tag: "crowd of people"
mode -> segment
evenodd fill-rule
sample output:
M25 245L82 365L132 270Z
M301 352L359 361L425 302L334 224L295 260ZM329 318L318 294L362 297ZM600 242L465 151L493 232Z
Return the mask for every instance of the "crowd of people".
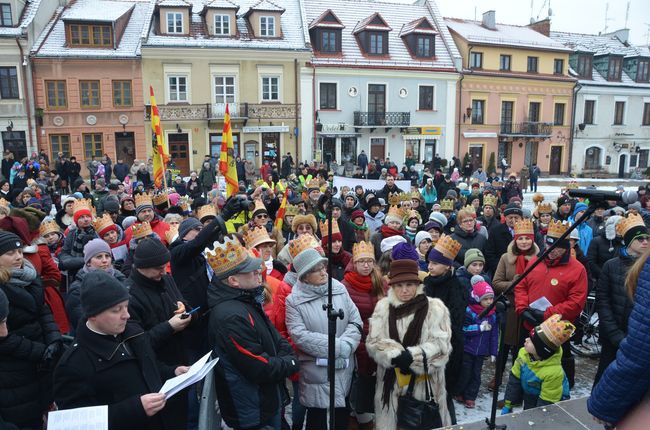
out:
M569 399L575 378L575 361L568 343L581 343L575 325L591 290L596 292L602 351L589 411L606 426L617 425L648 393L648 376L638 366L650 356L644 336L648 331L650 193L639 187L640 203L625 207L606 201L565 240L560 236L584 216L589 204L562 193L555 202L533 193L534 210L523 208L523 189L517 176L477 170L463 179L452 162L447 175L439 168L417 172L408 165L401 174L391 161L366 160L354 174L382 180L375 189L335 187L326 166L288 161L264 164L255 178L245 171L236 195L226 198L217 187L214 157L206 156L201 171L186 179L171 176L168 189L154 189L145 162L126 170L106 158L88 163L88 180L81 178L77 162L59 155L52 165L45 154L16 162L10 153L3 159L0 209L0 427L10 429L41 429L48 411L108 404L109 429L205 429L199 416L218 416L225 429L327 429L330 390L327 367L335 367L335 420L337 429L404 429L403 396L437 403L437 425L455 425L457 407L474 408L485 374L483 363L496 360L500 336L511 362L502 414ZM209 352L219 359L209 384L196 384L169 398L159 392L164 380L188 372L188 366ZM510 305L504 313L483 312L551 245L555 247L508 295ZM334 364L328 361L328 315L323 310L331 281L333 308L344 311L336 323ZM411 188L400 190L395 179L410 179ZM204 385L214 387L215 402L202 391ZM488 377L488 389L495 390L496 381Z

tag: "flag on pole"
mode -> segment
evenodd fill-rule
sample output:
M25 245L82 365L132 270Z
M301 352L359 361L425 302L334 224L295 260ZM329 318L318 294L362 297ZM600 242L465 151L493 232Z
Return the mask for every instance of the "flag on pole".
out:
M279 209L277 213L276 212L275 227L278 231L281 231L283 223L283 219L285 215L286 211L287 200L288 194L287 190L285 190L281 204Z
M162 188L164 180L165 168L169 160L169 156L163 138L160 122L160 117L152 86L150 84L151 123L154 137L153 148L153 152L152 156L154 169L154 183L156 188Z
M226 187L226 198L237 193L239 187L234 155L234 148L232 134L231 123L228 104L226 102L226 107L225 111L219 165L219 172L225 177Z

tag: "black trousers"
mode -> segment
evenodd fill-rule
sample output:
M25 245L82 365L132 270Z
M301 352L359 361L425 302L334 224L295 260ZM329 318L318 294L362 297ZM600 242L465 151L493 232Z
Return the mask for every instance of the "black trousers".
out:
M482 367L485 360L485 356L478 356L464 352L463 357L462 368L456 390L457 395L463 396L464 400L476 400L480 388Z
M328 430L328 410L323 408L307 408L306 425L306 430ZM348 424L349 410L344 407L340 408L335 408L335 430L347 430Z

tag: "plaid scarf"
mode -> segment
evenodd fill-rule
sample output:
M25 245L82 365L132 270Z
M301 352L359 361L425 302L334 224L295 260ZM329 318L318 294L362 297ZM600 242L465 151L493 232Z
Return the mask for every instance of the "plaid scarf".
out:
M74 257L83 257L83 253L84 247L86 243L93 239L98 238L97 234L92 226L90 226L83 230L78 229L70 234L74 234L71 255Z

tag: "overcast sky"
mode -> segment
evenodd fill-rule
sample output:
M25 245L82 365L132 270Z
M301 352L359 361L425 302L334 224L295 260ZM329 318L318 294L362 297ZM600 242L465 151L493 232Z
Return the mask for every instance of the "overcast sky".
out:
M607 15L607 31L610 32L625 27L626 7L628 2L624 0L545 0L533 0L533 14L531 15L531 0L435 0L444 17L456 17L474 19L475 15L480 20L483 12L492 9L496 11L496 19L498 23L524 25L529 24L531 16L542 19L548 17L549 1L552 10L551 23L551 30L593 34L605 31L605 10L608 2L609 8ZM630 28L630 38L633 44L647 44L650 19L650 0L630 0L629 15L627 28ZM413 1L403 0L409 3Z

